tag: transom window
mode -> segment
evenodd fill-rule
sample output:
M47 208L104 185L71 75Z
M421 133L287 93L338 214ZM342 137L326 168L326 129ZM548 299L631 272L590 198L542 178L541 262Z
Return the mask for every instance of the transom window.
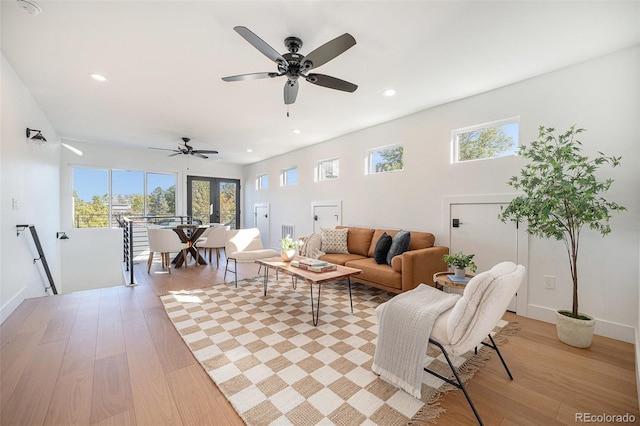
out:
M401 144L394 145L373 149L368 151L367 160L367 174L375 174L403 170L403 145Z
M280 182L281 186L285 186L296 185L298 181L298 171L296 167L292 167L294 168L290 168L282 170L280 176Z
M256 188L257 190L262 189L267 189L268 187L268 174L264 173L266 174L261 174L256 177Z
M335 159L321 160L317 161L315 167L315 175L316 181L321 181L334 180L339 178L339 158L333 158Z
M476 160L502 157L516 154L519 142L519 117L507 119L459 129L452 131L452 162L456 163Z

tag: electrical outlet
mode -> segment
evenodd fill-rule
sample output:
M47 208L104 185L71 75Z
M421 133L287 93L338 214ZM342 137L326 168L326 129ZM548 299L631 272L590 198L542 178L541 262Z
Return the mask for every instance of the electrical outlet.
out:
M19 208L19 200L16 198L12 198L12 210L18 210Z
M555 276L544 275L545 285L545 289L555 290L556 285Z

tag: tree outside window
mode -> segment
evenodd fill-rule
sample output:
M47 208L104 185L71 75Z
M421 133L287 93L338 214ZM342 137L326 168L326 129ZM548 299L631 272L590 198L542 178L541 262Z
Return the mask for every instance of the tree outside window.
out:
M461 129L453 132L454 136L455 150L455 162L461 162L482 159L496 158L516 154L518 145L518 131L519 123L511 121L507 122L502 121L493 124L477 126L474 128Z
M369 151L368 160L369 167L368 168L368 173L372 174L403 170L404 167L403 162L403 145L395 145L393 146Z

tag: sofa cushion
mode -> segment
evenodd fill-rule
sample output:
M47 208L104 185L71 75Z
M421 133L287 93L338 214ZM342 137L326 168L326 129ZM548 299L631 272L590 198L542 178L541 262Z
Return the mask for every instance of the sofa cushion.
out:
M343 228L333 229L321 228L322 241L322 245L321 250L327 253L334 253L349 254L347 242L347 238L348 228Z
M435 242L435 236L431 233L423 232L411 231L411 241L410 245L409 250L415 250L433 247Z
M391 246L392 242L392 237L384 232L378 240L375 247L374 252L374 258L377 264L381 264L386 263L387 254Z
M358 282L384 283L385 286L398 289L398 290L402 289L402 273L395 271L387 264L376 264L375 259L371 258L365 258L358 260L349 261L344 265L346 266L362 270L361 274L354 275L352 279Z
M348 228L347 240L348 250L349 253L358 254L364 256L368 256L370 246L371 246L374 230L370 228L348 227L336 226L337 229Z
M409 249L411 240L411 235L409 232L400 230L392 239L392 243L390 248L387 254L386 260L388 265L391 265L393 257L394 257L403 253Z
M366 259L365 257L360 255L354 254L340 254L330 253L321 255L319 259L327 262L332 263L339 265L344 265L348 262L355 260Z

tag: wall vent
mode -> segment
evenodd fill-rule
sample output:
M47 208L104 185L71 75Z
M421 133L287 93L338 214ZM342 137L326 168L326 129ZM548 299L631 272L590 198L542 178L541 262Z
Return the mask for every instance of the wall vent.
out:
M281 238L283 239L288 235L293 239L295 239L295 225L291 224L282 224L281 227Z

